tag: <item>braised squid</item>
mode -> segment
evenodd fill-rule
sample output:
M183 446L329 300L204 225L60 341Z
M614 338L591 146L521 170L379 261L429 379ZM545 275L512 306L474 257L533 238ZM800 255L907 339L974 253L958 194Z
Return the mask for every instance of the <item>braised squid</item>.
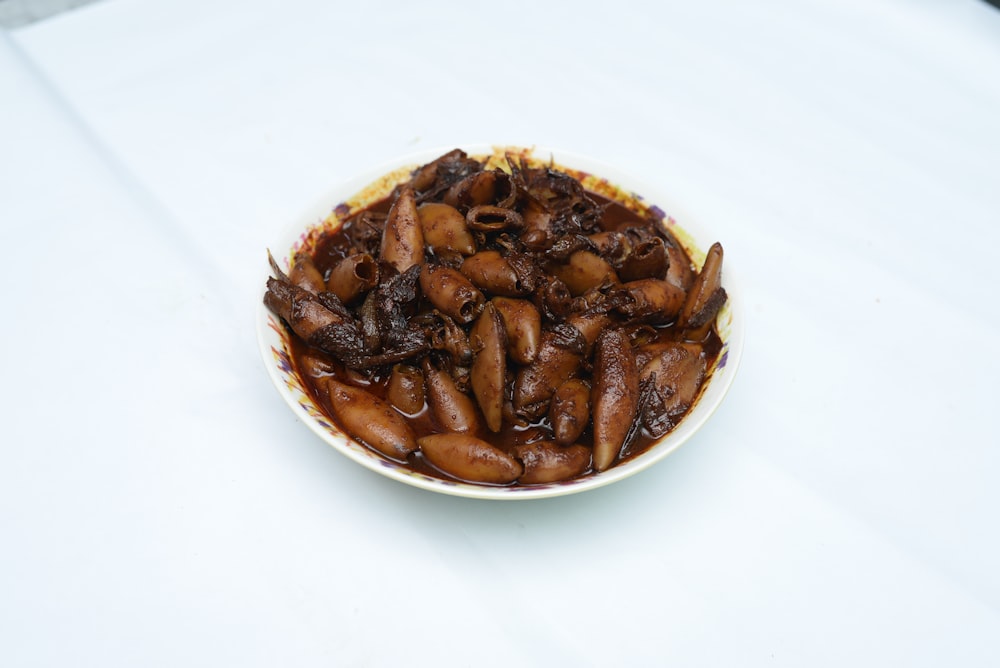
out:
M722 283L722 246L714 243L699 271L667 225L649 211L639 212L589 190L573 175L511 155L497 169L456 149L419 168L386 199L329 226L291 260L287 274L272 257L265 303L287 325L295 368L318 404L345 433L386 457L433 475L487 485L536 485L602 472L638 453L676 426L695 402L720 349L715 319L727 298Z

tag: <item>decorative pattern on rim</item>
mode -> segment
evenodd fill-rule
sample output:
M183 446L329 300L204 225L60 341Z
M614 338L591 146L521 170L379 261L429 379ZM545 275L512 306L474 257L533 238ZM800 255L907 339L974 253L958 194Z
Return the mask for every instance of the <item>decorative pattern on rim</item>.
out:
M370 462L390 470L395 474L426 483L458 489L480 490L489 486L458 481L426 475L386 458L351 438L326 416L316 404L299 377L291 360L289 333L281 322L268 312L268 327L279 336L281 349L271 346L273 361L283 383L302 411L333 437L343 442L352 453ZM603 178L547 160L538 159L531 148L495 147L491 155L473 155L478 159L485 159L489 168L504 168L508 155L533 166L550 166L569 173L581 182L586 189L604 196L641 215L649 215L660 221L682 244L694 263L699 266L704 262L705 252L683 228L659 207L646 201L638 194L625 190ZM396 169L367 185L349 199L334 206L329 215L304 231L288 251L278 259L287 269L296 253L313 249L324 231L335 229L355 213L388 196L397 185L409 179L413 170L420 166L415 164ZM727 302L717 316L716 326L723 345L709 376L725 373L733 323L731 304ZM587 477L536 485L502 488L509 494L537 495L539 491L571 486L595 475Z

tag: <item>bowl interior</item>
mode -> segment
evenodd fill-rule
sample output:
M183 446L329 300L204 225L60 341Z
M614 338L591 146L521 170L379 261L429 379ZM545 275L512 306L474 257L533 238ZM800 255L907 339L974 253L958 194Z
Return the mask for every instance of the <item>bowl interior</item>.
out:
M272 381L290 408L315 434L344 455L371 470L416 487L447 494L484 499L531 499L581 492L624 479L660 461L687 441L718 408L734 379L742 353L743 325L739 297L727 257L723 267L723 284L729 296L717 317L716 325L723 346L695 405L675 428L643 452L607 470L568 481L533 486L505 487L473 484L433 477L413 470L385 458L347 436L315 404L295 370L290 357L288 335L281 321L262 304L267 275L262 278L258 297L257 332L261 355ZM705 250L716 240L692 220L677 221L672 214L676 211L658 189L647 186L613 168L592 159L557 150L482 146L460 147L472 156L489 158L492 166L505 164L505 155L510 151L528 160L552 165L579 178L586 188L638 210L656 212L698 265L704 261ZM275 258L286 270L294 253L314 242L313 233L332 221L341 219L386 197L397 184L408 179L413 168L433 160L453 147L406 156L376 168L331 189L286 228L269 247Z

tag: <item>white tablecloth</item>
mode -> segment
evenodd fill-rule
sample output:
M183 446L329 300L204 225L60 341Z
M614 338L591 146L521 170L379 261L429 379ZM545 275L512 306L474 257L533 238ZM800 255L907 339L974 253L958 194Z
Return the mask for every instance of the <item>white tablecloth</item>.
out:
M1000 258L1000 12L979 1L765 2L463 3L107 0L0 36L0 237L3 241L0 487L0 664L7 666L484 666L533 665L1000 666L1000 430L997 426ZM267 378L255 347L254 316L270 239L325 188L401 153L474 142L552 145L592 156L658 184L724 244L748 312L744 362L729 397L710 423L674 456L624 482L580 495L535 502L481 502L415 490L360 468L319 441L287 409Z

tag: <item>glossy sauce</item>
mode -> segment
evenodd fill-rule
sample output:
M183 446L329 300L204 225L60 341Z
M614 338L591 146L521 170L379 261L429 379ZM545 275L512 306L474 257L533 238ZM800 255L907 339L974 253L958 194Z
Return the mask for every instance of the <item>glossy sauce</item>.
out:
M308 345L290 331L290 354L297 371L315 402L334 424L339 424L329 410L327 400L315 379L304 373L303 359L306 355L323 360L334 377L343 382L364 388L379 398L385 399L391 367L376 371L369 377L345 369L343 365L324 352ZM516 445L553 438L549 417L545 416L524 427L506 422L497 434L483 427L473 435L511 453ZM314 262L326 281L333 266L346 255L345 249L349 247L345 236L354 225L359 225L363 212L359 212L346 221L340 228L323 233L317 242L313 255ZM647 225L651 223L621 205L594 193L587 194L606 208L599 224L606 231L612 231L628 225ZM405 416L418 438L445 431L437 425L425 401L423 408L417 414ZM638 428L626 442L617 463L640 454L656 441L644 428ZM707 339L699 342L702 346L707 369L712 369L721 348L721 341L713 327ZM418 450L410 455L407 462L414 470L438 478L453 479L427 462ZM647 343L678 341L677 333L671 325L655 328ZM365 210L370 213L385 215L394 196L390 196ZM592 444L592 426L588 425L577 442L589 448ZM591 378L588 370L582 370L577 377L590 382ZM516 369L517 365L508 359L508 369ZM702 384L702 390L710 378L707 374ZM589 469L580 475L589 475L593 470ZM423 304L419 304L417 311L423 310ZM664 235L673 238L667 231Z

